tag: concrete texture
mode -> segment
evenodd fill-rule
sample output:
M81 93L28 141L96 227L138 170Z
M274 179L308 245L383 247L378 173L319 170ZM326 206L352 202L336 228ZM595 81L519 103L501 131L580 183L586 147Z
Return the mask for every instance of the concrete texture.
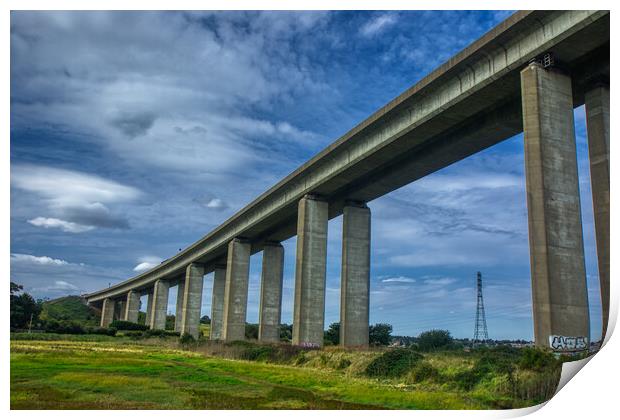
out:
M177 295L175 313L175 332L181 332L182 321L183 311L182 312L184 295L185 279L183 279L177 283Z
M160 279L155 282L153 294L153 304L151 314L150 322L149 324L151 329L163 330L165 329L169 292L169 282Z
M610 99L608 86L599 86L586 93L585 98L586 117L589 153L591 185L593 198L593 204L600 287L602 310L602 338L606 335L609 313L610 287Z
M553 69L547 70L535 64L530 64L521 73L526 179L535 342L537 346L549 347L555 337L580 337L589 340L589 316L584 257L573 113L573 98L570 78Z
M280 338L280 330L283 279L284 249L280 243L269 243L264 247L263 252L261 282L259 313L259 323L258 340L262 342L279 342Z
M301 199L298 206L298 220L297 229L298 235L296 257L295 286L292 344L313 347L323 345L325 298L326 270L326 260L328 217L328 203L315 196L309 195Z
M127 297L127 302L125 310L124 320L135 323L139 322L138 321L138 317L140 306L140 293L132 290L133 291L128 292Z
M251 249L251 243L239 239L235 239L230 242L228 249L224 301L222 327L221 339L226 341L245 340L245 331L249 278L249 268Z
M340 319L340 345L344 347L367 347L369 343L369 303L370 281L370 237L371 215L370 210L366 205L345 205L343 213L342 260L341 271L341 296Z
M154 297L153 296L153 289L150 289L147 293L147 303L146 308L145 325L150 326L151 320L152 319L153 301Z
M226 265L216 265L214 271L214 276L212 292L211 318L210 337L211 340L218 340L222 338L222 334L224 311L224 306L226 282Z
M118 306L117 304L118 311L118 315L114 318L121 320L125 320L126 310L126 306L127 304L126 299L123 299L118 301Z
M573 74L575 107L582 103L588 79L609 76L609 11L574 11L521 11L513 15L373 114L198 241L150 270L109 288L87 295L89 302L100 302L103 298L120 296L132 289L145 289L161 278L172 278L183 275L187 266L194 262L213 264L225 256L229 242L241 234L254 243L266 240L281 242L295 235L298 202L308 193L319 194L329 200L329 218L341 215L345 199L368 202L514 135L522 131L519 72L533 58L549 50ZM259 244L252 252L261 251Z
M108 327L114 318L114 313L116 304L116 300L109 298L105 298L103 302L100 325L102 327Z
M188 333L197 339L199 335L199 324L201 312L203 286L204 266L200 264L190 264L186 269L183 304L182 309L182 317L181 334Z

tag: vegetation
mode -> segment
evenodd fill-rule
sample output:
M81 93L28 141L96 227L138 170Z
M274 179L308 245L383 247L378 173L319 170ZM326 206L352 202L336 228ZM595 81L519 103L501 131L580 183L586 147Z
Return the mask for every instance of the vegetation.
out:
M11 408L121 408L125 409L140 408L167 409L180 408L330 408L334 409L379 408L454 409L523 407L539 403L551 396L559 378L559 363L547 366L544 372L536 371L538 364L527 365L521 360L533 360L521 350L504 348L475 350L468 353L454 350L438 350L422 353L402 348L386 350L346 351L331 347L320 350L310 350L284 344L265 345L252 342L221 343L195 339L190 336L145 338L138 342L127 336L66 335L17 333L11 336Z
M135 323L133 322L121 320L114 320L110 325L110 327L116 328L117 330L136 331L144 331L148 329L149 328L147 325Z
M383 323L378 323L369 327L369 341L371 345L388 345L391 343L392 339L391 335L392 331L392 325Z
M43 322L54 320L60 322L65 321L78 323L83 326L98 326L100 316L99 311L94 308L87 305L85 300L79 296L67 296L60 298L42 302L42 309L40 317Z
M10 281L10 325L12 329L20 329L30 328L30 326L38 321L41 310L41 301L37 302L31 295L23 292L23 286Z
M421 333L416 340L417 348L421 351L434 351L434 350L450 348L453 344L453 340L449 331L445 330L432 330Z

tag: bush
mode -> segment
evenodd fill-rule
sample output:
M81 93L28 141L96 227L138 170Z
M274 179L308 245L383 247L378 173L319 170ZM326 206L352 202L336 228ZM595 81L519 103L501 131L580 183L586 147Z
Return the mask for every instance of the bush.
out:
M184 346L186 346L191 345L196 343L196 339L190 334L186 332L181 335L179 339L179 343Z
M170 336L180 336L179 332L163 330L159 329L149 329L142 332L143 336L148 337L157 337L164 338Z
M136 331L144 331L148 329L149 328L147 325L135 323L133 322L121 320L114 320L110 325L110 327L116 328L117 330Z
M123 333L123 336L130 338L136 338L136 339L144 337L142 331L131 331L131 330Z
M73 334L85 334L86 332L83 327L79 324L75 322L69 321L62 321L50 320L45 323L44 328L46 332L56 333Z
M391 341L392 325L383 323L379 323L374 325L369 326L369 343L372 345L389 345Z
M541 372L557 368L561 362L556 359L553 354L549 351L537 348L524 348L519 362L519 367L530 370Z
M448 348L452 346L453 342L453 338L451 336L449 331L445 330L431 330L422 333L418 336L417 340L417 344L420 351L431 351Z
M111 336L115 336L117 332L117 329L112 327L108 328L100 327L92 327L94 328L89 328L85 331L89 334L95 334Z
M411 379L415 382L421 382L425 380L432 380L438 378L440 375L438 370L429 363L425 362L417 364L414 368L411 373Z
M366 375L372 377L397 377L402 375L412 369L419 361L423 359L422 355L409 349L393 349L385 352L370 362L366 369Z

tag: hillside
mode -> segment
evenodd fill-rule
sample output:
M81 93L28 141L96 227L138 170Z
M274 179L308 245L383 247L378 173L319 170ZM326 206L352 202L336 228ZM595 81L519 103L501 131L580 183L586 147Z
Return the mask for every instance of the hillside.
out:
M87 305L85 299L79 296L68 296L48 301L43 303L40 318L46 321L52 320L61 321L74 321L86 326L94 326L98 325L98 320L100 315L98 310Z

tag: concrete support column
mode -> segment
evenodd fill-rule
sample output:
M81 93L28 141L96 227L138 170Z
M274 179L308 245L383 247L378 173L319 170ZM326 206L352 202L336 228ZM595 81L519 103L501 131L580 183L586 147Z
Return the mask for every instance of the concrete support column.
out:
M151 290L147 292L147 303L145 321L145 325L150 326L151 318L152 318L153 300L153 291L151 288Z
M238 239L233 239L229 244L228 249L223 314L223 321L221 338L226 341L245 340L245 328L249 279L249 268L251 249L251 243Z
M184 293L185 283L185 279L182 279L177 286L177 295L175 313L175 332L181 332L182 321L183 311L182 312L183 304Z
M280 329L283 277L284 249L280 243L270 243L264 246L263 254L261 282L258 337L259 341L266 342L279 342L280 336L279 327Z
M602 310L602 338L605 339L609 315L610 283L610 143L610 99L608 86L599 86L586 93L585 98L587 129L592 193L599 275Z
M197 338L199 335L199 325L202 301L204 267L200 264L193 263L188 266L186 270L182 311L182 315L181 334L187 333Z
M126 300L120 300L119 302L118 309L119 311L116 318L120 320L125 320L126 308L126 304L127 304Z
M585 269L573 112L571 78L553 69L544 69L536 64L531 64L521 72L521 79L529 233L535 342L537 346L550 347L555 350L579 350L585 348L589 340L589 313Z
M138 319L138 314L140 306L140 294L133 290L127 293L127 302L125 310L124 318L123 319L130 322L137 323Z
M341 297L340 320L340 345L346 347L367 347L369 343L369 300L370 278L370 232L371 216L370 209L364 204L347 203L343 210L342 262L341 271Z
M226 265L215 265L212 293L211 318L210 333L210 340L218 340L222 338L222 334L224 311L225 292L226 284Z
M166 280L159 279L154 283L153 300L150 323L149 324L151 329L165 330L169 291L169 284Z
M114 299L110 298L106 298L103 302L100 326L103 327L108 327L113 320L116 303Z
M326 259L328 216L328 203L312 195L308 195L299 201L298 211L296 263L294 309L292 342L294 345L323 346L326 272Z

